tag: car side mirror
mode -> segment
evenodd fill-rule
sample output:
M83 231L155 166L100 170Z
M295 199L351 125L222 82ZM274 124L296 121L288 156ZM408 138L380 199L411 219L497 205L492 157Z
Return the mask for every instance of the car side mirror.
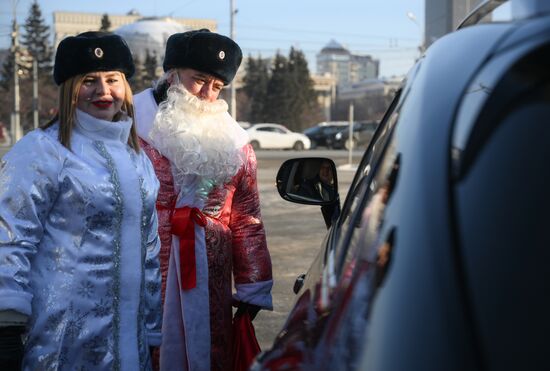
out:
M338 187L336 167L334 162L330 159L326 158L298 158L285 161L281 166L276 177L277 190L283 199L297 203L325 206L333 204L339 200L338 193Z

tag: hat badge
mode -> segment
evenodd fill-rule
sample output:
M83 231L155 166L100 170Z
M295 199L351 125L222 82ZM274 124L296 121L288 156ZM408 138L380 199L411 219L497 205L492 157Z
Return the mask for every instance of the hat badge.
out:
M98 47L94 49L94 54L97 58L101 59L103 57L104 53L102 49Z
M225 56L225 52L223 50L218 53L218 57L220 60L224 60Z

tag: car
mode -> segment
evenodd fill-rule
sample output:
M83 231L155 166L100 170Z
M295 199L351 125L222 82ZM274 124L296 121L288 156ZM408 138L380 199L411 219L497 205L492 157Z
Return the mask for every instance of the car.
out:
M349 135L350 129L348 128L341 130L335 134L333 138L332 143L333 148L338 149L365 149L371 140L376 130L378 123L374 122L358 122L354 123L353 128L353 133L351 142L349 139Z
M311 149L316 148L319 146L323 146L329 149L333 147L334 136L339 132L345 129L349 126L349 123L344 121L330 121L328 122L323 122L316 125L307 129L302 133L309 137L311 144Z
M547 354L550 325L550 234L547 230L550 220L550 69L550 1L512 0L512 21L475 24L502 0L482 3L457 30L436 41L413 66L385 114L363 156L342 205L339 199L338 181L332 198L302 197L296 185L320 174L320 164L328 161L336 180L339 172L333 160L311 157L290 159L282 164L276 178L277 190L286 201L320 206L328 230L317 256L307 272L298 277L294 286L296 301L274 343L256 358L251 370L549 370L550 360Z
M269 123L259 123L251 125L247 130L249 137L249 142L255 150L262 149L283 149L306 150L310 149L311 145L310 139L304 134L291 131L284 126L279 124Z

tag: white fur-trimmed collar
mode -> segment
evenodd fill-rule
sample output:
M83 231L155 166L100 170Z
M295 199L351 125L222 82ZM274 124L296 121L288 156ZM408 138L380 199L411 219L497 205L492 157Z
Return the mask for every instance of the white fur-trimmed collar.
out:
M153 126L154 120L158 107L153 95L153 90L149 88L135 95L134 96L135 121L136 129L138 136L148 143L151 144L149 137L149 133Z

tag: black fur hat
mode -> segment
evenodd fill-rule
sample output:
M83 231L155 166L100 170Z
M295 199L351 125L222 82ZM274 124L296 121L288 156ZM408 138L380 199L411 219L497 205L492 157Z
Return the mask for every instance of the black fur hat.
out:
M58 86L68 79L76 75L92 72L101 71L122 71L128 80L134 74L135 69L131 52L125 40L118 35L106 32L96 32L90 31L73 36L67 37L60 42L56 52L54 68L54 80Z
M200 29L171 35L167 41L163 66L164 72L174 68L190 68L213 75L219 78L227 85L233 80L242 60L242 52L239 46L231 39L225 36L211 32L207 29Z

